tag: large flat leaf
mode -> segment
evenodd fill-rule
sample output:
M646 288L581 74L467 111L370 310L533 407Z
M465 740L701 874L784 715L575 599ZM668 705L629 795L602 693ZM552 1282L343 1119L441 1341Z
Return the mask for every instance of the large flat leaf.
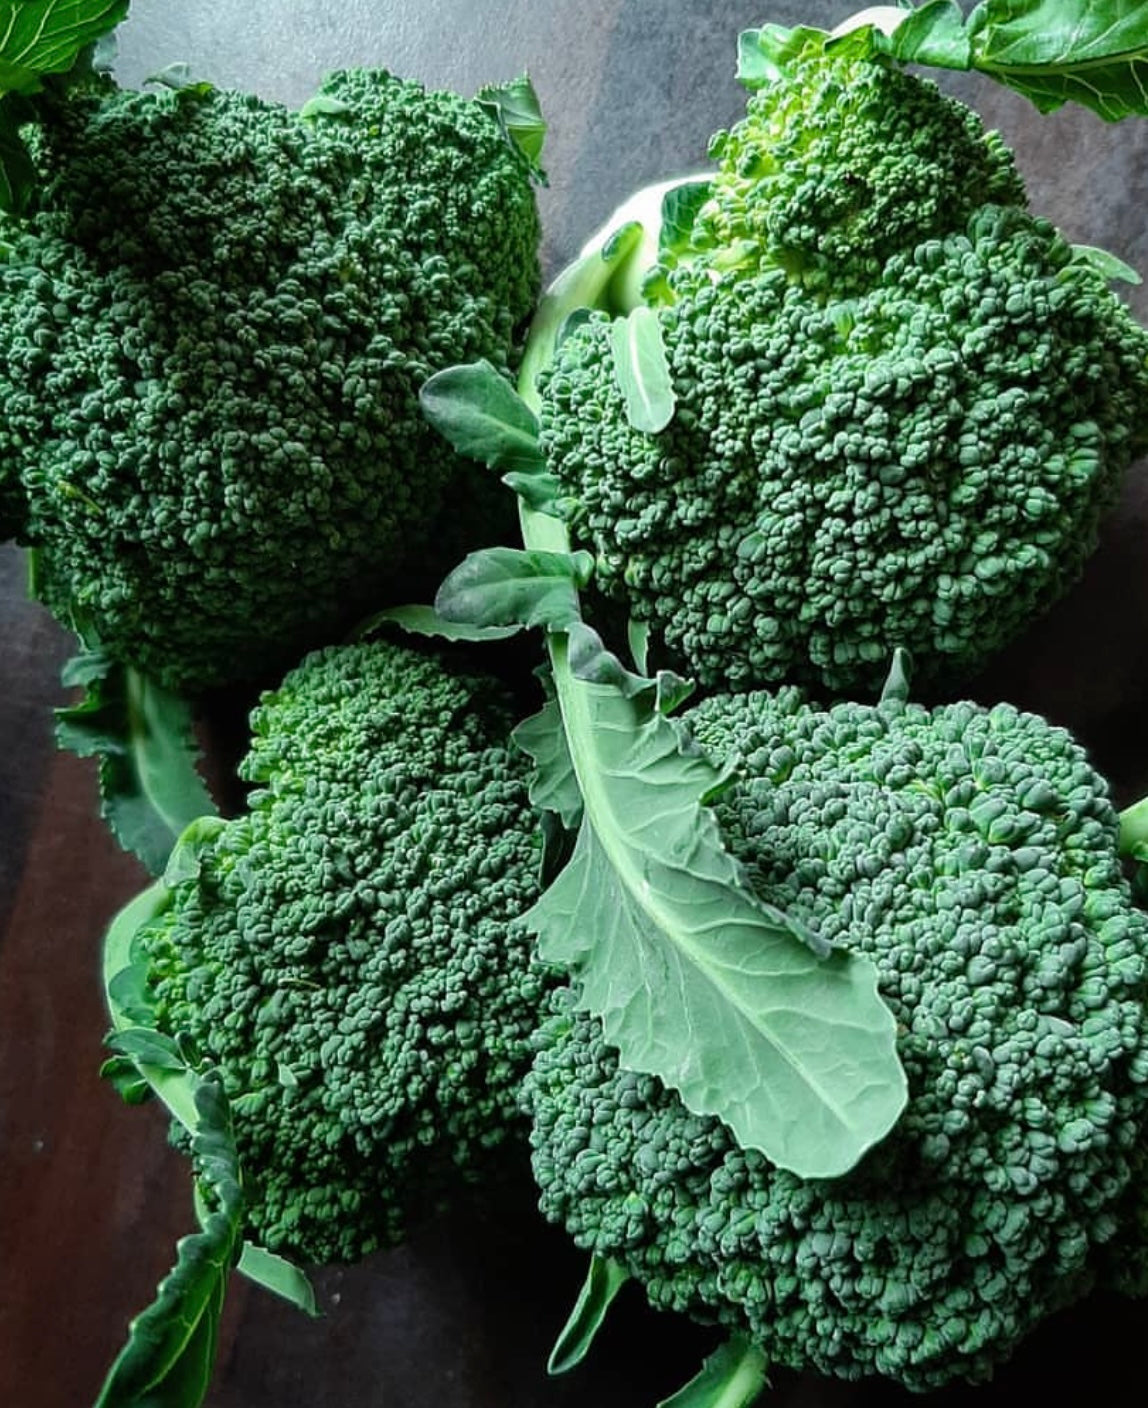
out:
M573 854L531 913L543 957L570 970L584 1005L600 1017L625 1066L657 1076L694 1110L723 1119L743 1145L760 1149L777 1164L811 1177L844 1173L892 1127L905 1103L906 1085L896 1051L894 1019L877 992L876 971L867 960L822 949L788 917L758 902L723 844L713 815L703 804L730 781L684 741L679 727L662 712L684 697L684 681L643 681L622 667L581 620L577 590L586 580L563 521L524 503L519 506L526 552L493 551L445 583L434 605L441 614L481 626L527 620L545 627L565 748L546 736L555 718L551 712L519 735L539 765L545 817L577 815L570 770L582 800L582 818ZM609 268L608 252L596 247L554 283L535 324L520 374L519 393L530 406L563 320L581 306L586 291L604 292L594 267ZM447 431L476 404L472 380L457 377L445 384L462 405L435 419ZM623 223L613 240L640 249L647 233ZM505 440L483 434L474 442L495 465Z
M0 88L9 91L33 91L42 75L68 71L81 51L118 25L128 12L128 0L0 0Z
M56 711L58 744L80 756L97 758L102 813L123 848L136 855L153 875L162 871L176 839L194 819L217 811L198 771L191 710L186 701L98 651L88 651L65 668L64 683L83 686L85 692L77 704Z
M657 1075L693 1111L722 1118L742 1146L760 1149L775 1163L810 1178L843 1174L892 1127L905 1103L906 1087L896 1054L894 1020L877 993L875 968L867 961L836 950L825 958L799 939L787 919L761 905L751 893L702 799L723 780L706 757L684 745L680 729L641 699L627 698L615 688L570 678L559 687L566 732L585 808L573 859L527 917L538 932L540 954L574 973L583 1006L597 1014L624 1067Z

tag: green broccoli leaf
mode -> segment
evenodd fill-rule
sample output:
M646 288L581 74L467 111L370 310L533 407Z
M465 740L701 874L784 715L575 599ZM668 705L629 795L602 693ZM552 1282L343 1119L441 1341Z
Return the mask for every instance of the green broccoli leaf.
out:
M456 642L479 642L505 639L518 633L523 628L516 624L504 626L476 626L468 623L448 620L439 614L433 606L414 604L382 610L373 615L357 627L350 640L368 640L390 626L396 626L406 633Z
M196 768L196 751L190 707L178 696L95 650L87 650L64 667L63 683L84 687L85 693L78 703L56 711L58 744L81 757L97 757L102 813L122 846L138 857L153 875L162 871L176 839L192 820L217 810Z
M523 472L537 471L544 468L538 441L538 420L510 383L486 360L448 368L430 377L420 389L419 400L425 417L459 453L496 469Z
M825 32L815 28L802 26L791 28L771 23L760 28L743 31L738 36L737 78L749 91L756 91L789 76L794 61L806 53L811 44L819 48L823 47L828 36Z
M960 7L952 0L933 0L906 14L890 36L889 52L900 61L964 71L970 67L972 59L971 42Z
M1138 271L1119 258L1103 248L1075 243L1072 247L1072 263L1082 264L1093 269L1111 282L1122 282L1138 286L1143 280Z
M19 215L26 209L36 178L31 156L19 132L21 117L18 104L14 104L9 95L0 99L0 209Z
M906 1100L905 1078L896 1053L894 1019L877 992L876 971L868 961L830 950L817 936L754 897L705 803L730 784L664 712L685 695L684 681L649 682L624 669L581 620L577 593L592 565L587 554L572 553L564 523L522 505L524 552L497 549L474 555L444 582L435 606L445 616L487 625L519 620L545 625L566 751L525 735L556 778L553 794L562 812L574 816L567 757L582 800L582 819L571 859L529 914L543 959L570 969L584 1005L597 1014L627 1068L656 1074L694 1110L724 1119L743 1145L760 1149L777 1164L809 1177L842 1174L893 1126ZM557 327L573 308L557 298L539 329L538 357L525 357L518 389L528 405ZM465 399L469 389L455 380L451 392Z
M579 825L582 813L582 799L557 704L551 699L542 709L519 724L512 733L512 741L533 760L535 767L529 786L530 801L538 810L557 814L565 828L572 830Z
M767 1361L763 1350L743 1335L734 1335L706 1359L702 1369L692 1380L670 1398L662 1401L657 1408L748 1408L755 1403L766 1386Z
M154 882L125 905L114 917L104 939L102 965L104 995L112 1025L110 1044L120 1041L126 1032L136 1032L145 1027L154 1030L154 1020L146 985L146 968L137 960L136 939L141 930L158 918L171 903L171 889L162 879ZM195 1096L196 1080L183 1061L177 1069L172 1063L153 1064L141 1058L138 1048L129 1054L140 1080L145 1081L177 1120L192 1131L197 1123ZM104 1071L122 1094L126 1089L136 1096L130 1103L140 1103L135 1083L128 1081L125 1068L118 1062L105 1064ZM129 1038L129 1045L139 1039Z
M616 1260L595 1255L591 1259L586 1278L570 1317L561 1331L548 1359L547 1371L552 1377L564 1374L582 1362L589 1350L616 1295L630 1277L628 1270Z
M205 1398L212 1370L227 1279L239 1253L243 1206L237 1156L226 1098L219 1078L209 1075L198 1082L194 1093L196 1124L192 1142L200 1231L179 1240L175 1266L158 1288L155 1301L130 1324L128 1341L111 1367L96 1403L96 1408L196 1408Z
M128 0L0 0L0 91L35 92L45 75L65 72L71 68L80 52L114 28L128 13Z
M319 1313L313 1286L304 1272L287 1258L250 1242L245 1242L236 1269L248 1279L288 1302L312 1317L317 1317Z
M435 611L448 620L481 627L519 625L563 629L579 617L577 590L589 580L593 560L587 552L570 553L493 548L472 553L446 578L436 594Z
M724 779L678 726L656 710L648 694L629 698L612 685L581 681L569 670L561 640L553 646L555 682L584 811L572 860L526 918L538 932L541 957L570 969L579 987L581 1004L601 1017L606 1037L628 1068L658 1075L693 1111L721 1117L744 1147L760 1148L774 1163L810 1178L843 1173L893 1125L905 1102L905 1080L896 1056L893 1018L878 995L873 965L841 952L819 955L794 923L755 899L701 800Z
M1044 113L1071 101L1087 107L1109 122L1131 115L1148 115L1148 8L1139 0L982 0L966 21L972 41L973 67L1027 96Z
M535 178L540 184L545 184L545 174L540 164L547 127L536 92L528 76L524 75L500 85L486 85L475 94L475 101L492 114L509 142L521 152L526 159Z
M624 399L627 419L634 429L651 434L664 430L674 415L675 397L658 314L650 307L637 307L623 318L615 319L610 328L610 345L614 376Z

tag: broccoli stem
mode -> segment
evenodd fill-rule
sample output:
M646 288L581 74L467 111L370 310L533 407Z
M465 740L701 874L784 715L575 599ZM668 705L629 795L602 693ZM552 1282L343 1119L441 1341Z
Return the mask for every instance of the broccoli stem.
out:
M1148 797L1144 797L1121 811L1119 817L1120 826L1118 843L1121 855L1138 859L1148 859Z

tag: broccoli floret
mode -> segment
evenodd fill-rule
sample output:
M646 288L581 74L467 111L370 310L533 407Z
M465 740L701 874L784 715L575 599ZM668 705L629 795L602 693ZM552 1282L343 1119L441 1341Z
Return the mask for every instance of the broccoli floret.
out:
M716 144L722 163L685 236L668 216L669 241L646 293L656 307L677 408L665 429L653 434L629 424L604 314L570 326L540 382L541 442L575 541L595 553L597 586L652 629L672 663L710 685L740 688L786 682L850 693L878 686L892 648L910 648L923 684L942 684L972 673L1077 579L1129 462L1148 442L1148 339L1091 260L1027 210L1010 159L974 116L930 85L873 59L840 59L817 52L795 59L791 71L752 100L746 120Z
M36 146L42 183L34 216L5 232L9 255L0 265L1 529L38 548L37 592L55 614L95 635L108 653L174 687L201 687L279 667L385 596L404 573L445 570L472 525L476 508L451 489L459 462L421 420L416 389L434 369L477 356L509 368L517 329L537 297L539 228L529 165L484 105L373 70L333 74L303 114L243 93L214 91L74 93L51 109Z
M707 751L738 766L737 782L715 806L729 843L761 897L876 962L882 995L895 1014L910 1096L902 1121L852 1172L837 1180L803 1180L740 1148L718 1120L693 1115L654 1078L621 1070L595 1019L578 1011L570 989L557 993L526 1088L543 1212L568 1228L579 1245L618 1260L642 1281L652 1303L751 1333L773 1362L850 1378L879 1372L920 1391L960 1378L981 1380L1037 1321L1091 1287L1117 1237L1148 1116L1148 918L1134 907L1117 852L1117 820L1104 783L1067 732L1008 706L947 705L931 711L896 701L815 709L787 691L710 698L691 713L695 734Z
M837 298L873 285L889 257L928 238L958 229L985 203L1025 205L1025 191L1010 150L968 107L893 65L824 51L824 36L814 32L776 80L749 97L746 119L711 139L710 152L720 166L697 220L693 238L703 251L694 273L714 263L759 271L776 266L812 290Z
M329 649L309 656L257 707L243 777L258 785L246 814L218 824L199 842L195 874L173 880L169 907L135 940L160 1030L189 1044L197 1065L217 1070L232 1107L251 1233L268 1247L318 1262L351 1260L398 1240L411 1220L435 1210L457 1186L498 1173L500 1148L518 1128L517 1095L547 982L520 917L536 896L539 846L526 788L527 762L507 742L514 710L503 686L399 646L377 643Z

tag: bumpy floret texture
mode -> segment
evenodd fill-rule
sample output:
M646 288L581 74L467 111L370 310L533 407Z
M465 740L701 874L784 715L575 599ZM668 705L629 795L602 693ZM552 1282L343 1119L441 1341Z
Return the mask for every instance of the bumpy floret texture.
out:
M140 939L163 1031L188 1034L198 1060L219 1070L232 1105L251 1228L265 1245L319 1262L351 1260L400 1238L411 1220L436 1209L458 1186L498 1171L498 1149L521 1130L515 1099L547 982L520 917L535 897L538 856L524 761L506 742L513 712L501 686L398 647L379 644L331 649L309 657L254 711L254 738L242 775L258 785L247 814L227 822L203 847L197 876L175 886L172 906Z
M807 287L840 297L870 286L892 253L958 227L985 203L1024 205L1026 195L1011 153L997 133L986 131L978 116L963 104L940 94L935 85L882 62L823 52L823 39L815 34L776 79L750 97L745 119L712 139L710 152L720 166L695 231L695 241L746 268L780 267Z
M420 417L417 388L435 369L483 356L504 369L538 289L538 222L528 166L480 104L373 71L347 71L325 82L320 110L310 119L252 96L221 91L73 96L54 113L38 150L44 181L38 211L0 264L1 530L40 547L39 593L54 612L95 632L109 652L172 685L200 687L299 658L300 645L330 639L333 624L386 597L386 586L440 543L443 515L453 547L475 511L450 493L457 459Z
M651 626L671 661L708 684L739 689L786 681L853 693L878 687L892 648L911 649L922 685L966 677L1077 579L1126 467L1148 435L1148 337L1106 285L1046 223L1010 206L984 206L959 229L889 256L872 287L852 298L820 300L777 270L703 281L659 314L678 407L666 430L654 435L632 429L614 373L605 318L588 321L563 340L543 387L541 444L567 500L573 536L594 553L598 587Z
M526 1095L534 1120L534 1163L546 1216L565 1224L580 1245L621 1261L642 1281L653 1303L749 1332L773 1361L852 1379L876 1372L923 1391L955 1378L982 1379L1037 1320L1090 1288L1117 1236L1148 1115L1148 1032L1145 1021L1148 920L1133 904L1117 856L1117 820L1103 783L1066 732L1012 708L955 704L929 711L896 703L815 710L786 692L713 698L693 713L697 737L718 757L739 760L739 780L717 809L729 843L760 895L877 964L881 992L895 1014L910 1100L900 1123L853 1171L838 1180L802 1180L737 1145L721 1122L693 1115L655 1079L621 1070L598 1025L563 988L543 1032Z

